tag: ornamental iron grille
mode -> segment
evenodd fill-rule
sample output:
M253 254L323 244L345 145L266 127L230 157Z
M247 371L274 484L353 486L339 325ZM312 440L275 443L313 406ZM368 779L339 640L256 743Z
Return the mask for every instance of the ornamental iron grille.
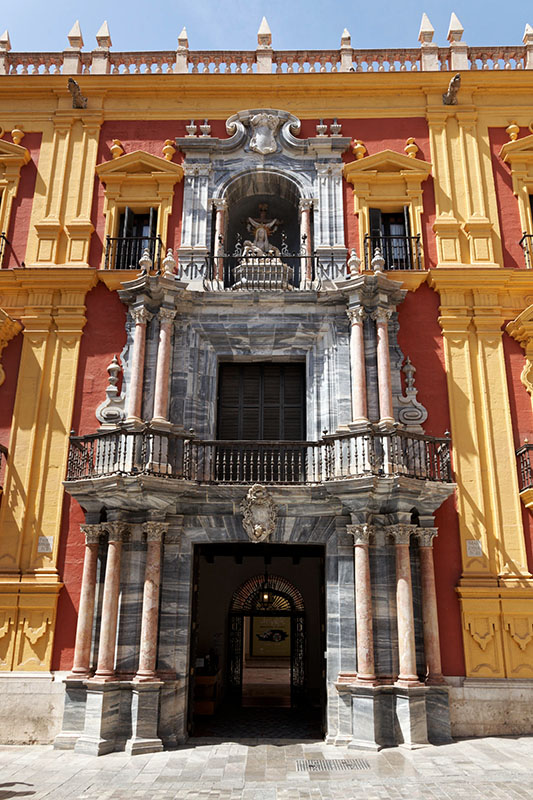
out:
M274 575L259 574L250 578L237 589L232 598L229 617L229 654L230 658L229 677L230 691L240 697L242 693L242 673L244 620L244 616L291 616L291 702L293 706L301 702L305 686L305 611L302 595L296 587L283 577ZM262 599L265 592L269 595L267 603Z

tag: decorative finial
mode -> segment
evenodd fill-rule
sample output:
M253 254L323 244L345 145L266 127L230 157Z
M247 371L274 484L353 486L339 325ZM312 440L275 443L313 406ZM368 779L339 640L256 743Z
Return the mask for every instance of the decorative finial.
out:
M258 32L257 37L258 47L271 47L272 41L272 36L271 31L265 16L263 16Z
M416 158L416 155L419 149L415 142L414 137L409 137L406 142L406 147L405 145L404 150L409 158Z
M338 122L336 117L330 125L330 134L333 136L339 136L341 135L342 125Z
M352 249L347 263L350 277L354 277L358 275L360 270L361 261L357 255L356 250Z
M109 29L107 21L104 21L96 35L97 44L99 48L104 49L109 49L112 45Z
M461 41L464 29L461 23L454 12L452 12L449 25L449 28L447 36L448 41L451 42Z
M194 121L195 120L191 120L189 125L185 126L187 133L187 137L192 137L196 136L197 132L197 126Z
M523 39L523 43L527 45L528 44L533 44L533 30L532 26L528 23L526 23L525 28Z
M382 273L385 265L385 261L382 255L380 247L376 247L371 263L372 270L376 273Z
M325 122L321 118L319 122L316 126L316 130L317 136L326 136L327 134L327 125L323 123Z
M507 128L506 127L506 132L509 136L511 141L516 141L518 137L519 131L519 127L516 122L511 122Z
M11 44L9 34L7 28L0 37L0 51L7 52L11 50Z
M188 36L185 26L184 26L181 32L178 37L178 46L179 48L188 49L189 47Z
M352 150L357 160L361 160L365 155L367 151L366 147L364 145L361 140L354 139L351 144Z
M435 30L430 21L426 13L423 13L421 21L418 39L421 43L431 43L433 40Z
M172 161L173 156L176 152L176 148L174 147L173 140L167 139L164 143L162 150L164 158L169 161Z
M12 139L14 144L19 145L25 134L23 130L20 125L16 125L11 132Z
M173 256L172 249L169 248L166 256L163 262L164 277L174 276L176 264L176 262Z
M140 276L148 274L151 268L153 263L151 258L149 252L148 248L145 248L141 257L139 261L139 266L141 267L141 271Z
M207 119L205 119L203 124L200 127L201 134L203 137L210 136L211 132L211 127L209 124Z
M121 141L117 139L113 139L110 149L112 156L113 160L118 158L125 152L123 147Z
M76 20L72 28L68 34L68 39L70 47L77 49L81 49L84 45L84 43L80 26L79 20Z
M341 36L341 47L351 47L351 35L349 31L345 28Z

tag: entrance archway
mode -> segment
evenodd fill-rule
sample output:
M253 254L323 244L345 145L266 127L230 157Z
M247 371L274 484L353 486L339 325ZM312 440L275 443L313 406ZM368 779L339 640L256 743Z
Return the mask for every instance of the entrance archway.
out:
M305 613L303 597L298 589L284 577L265 574L257 574L245 581L233 594L230 610L229 628L230 632L230 658L229 679L231 691L237 698L242 698L243 676L245 660L245 621L249 619L250 657L254 657L253 647L257 648L256 652L268 658L287 658L290 666L290 694L291 706L296 706L302 699L305 689Z

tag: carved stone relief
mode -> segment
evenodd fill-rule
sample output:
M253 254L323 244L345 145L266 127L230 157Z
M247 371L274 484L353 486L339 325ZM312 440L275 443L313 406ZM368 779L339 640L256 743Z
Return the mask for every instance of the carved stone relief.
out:
M256 484L251 487L241 505L240 509L243 515L243 525L244 529L251 541L256 542L265 541L274 532L276 525L278 513L277 507L265 487Z

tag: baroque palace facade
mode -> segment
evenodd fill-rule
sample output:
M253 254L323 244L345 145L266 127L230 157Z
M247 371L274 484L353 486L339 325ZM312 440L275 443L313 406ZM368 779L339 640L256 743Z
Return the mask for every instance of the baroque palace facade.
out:
M533 28L518 47L468 47L459 20L452 14L447 47L438 47L424 14L417 49L356 50L345 30L338 51L276 51L265 19L254 51L191 51L184 30L173 52L116 53L104 22L93 51L85 50L77 22L62 53L12 53L7 31L0 39L0 399L0 686L3 741L55 741L55 746L98 754L125 748L133 754L177 745L223 717L227 728L246 705L260 726L265 704L304 721L311 712L325 741L369 748L447 742L451 736L531 732L533 689L533 476L531 466L533 367L533 111Z

